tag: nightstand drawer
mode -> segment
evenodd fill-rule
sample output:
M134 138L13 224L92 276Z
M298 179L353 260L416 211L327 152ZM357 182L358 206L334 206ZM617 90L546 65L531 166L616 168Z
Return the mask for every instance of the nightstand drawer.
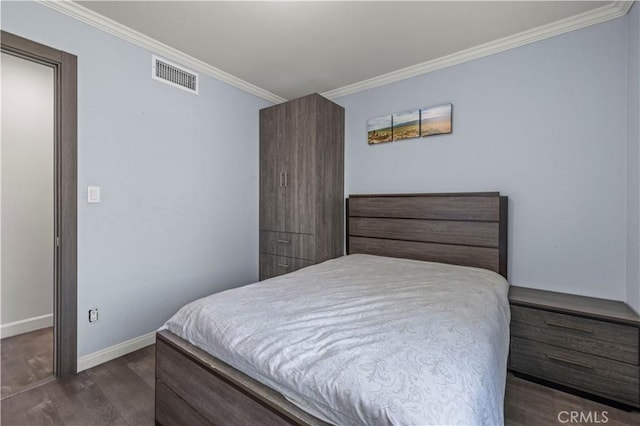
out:
M261 253L260 256L260 276L266 278L278 276L312 265L313 262L302 259L279 256Z
M615 360L638 365L638 328L630 326L551 312L543 310L511 305L511 335L549 344L560 347Z
M266 231L260 231L260 252L269 254L309 260L315 259L314 248L315 250L314 235Z
M612 399L636 405L639 403L639 367L633 365L565 349L512 336L510 358L511 366L513 370L603 396Z

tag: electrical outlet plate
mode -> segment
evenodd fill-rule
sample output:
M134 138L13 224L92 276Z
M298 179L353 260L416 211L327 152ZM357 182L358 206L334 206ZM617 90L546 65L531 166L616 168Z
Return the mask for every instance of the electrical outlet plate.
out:
M89 310L89 314L88 319L89 319L89 323L93 323L98 321L98 309L96 308L94 308Z
M88 186L88 203L100 203L100 187L96 186Z

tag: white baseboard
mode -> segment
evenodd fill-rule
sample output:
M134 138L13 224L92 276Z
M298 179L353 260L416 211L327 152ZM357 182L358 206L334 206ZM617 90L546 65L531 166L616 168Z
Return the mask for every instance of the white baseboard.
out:
M156 332L154 331L126 341L78 358L77 363L77 371L80 372L91 368L119 357L143 348L155 343Z
M39 316L6 324L0 326L0 338L4 338L26 333L44 328L53 326L53 313Z

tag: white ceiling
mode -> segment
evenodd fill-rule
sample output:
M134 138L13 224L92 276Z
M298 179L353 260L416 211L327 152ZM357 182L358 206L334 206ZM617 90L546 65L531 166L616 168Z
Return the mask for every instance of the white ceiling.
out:
M411 66L429 61L505 37L520 33L607 5L607 1L487 1L337 2L308 2L130 1L80 1L81 5L234 76L286 99L290 99L314 92L327 92Z

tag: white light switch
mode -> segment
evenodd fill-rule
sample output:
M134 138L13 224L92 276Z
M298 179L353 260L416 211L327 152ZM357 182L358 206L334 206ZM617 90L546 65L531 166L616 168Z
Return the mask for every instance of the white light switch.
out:
M88 203L99 203L100 201L100 187L94 186L88 186Z

